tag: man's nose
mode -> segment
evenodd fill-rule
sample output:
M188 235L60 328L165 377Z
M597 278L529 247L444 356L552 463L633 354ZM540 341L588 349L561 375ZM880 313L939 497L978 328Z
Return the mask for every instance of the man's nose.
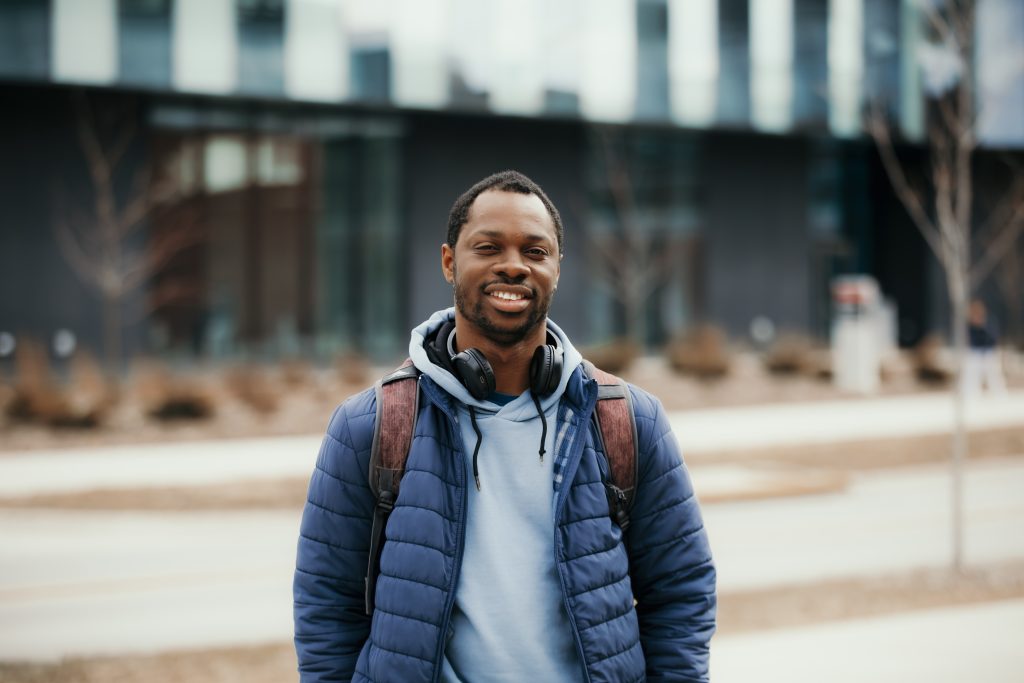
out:
M503 253L503 258L498 261L494 266L495 272L504 276L510 279L517 280L523 279L530 274L530 269L523 255L514 250L508 250Z

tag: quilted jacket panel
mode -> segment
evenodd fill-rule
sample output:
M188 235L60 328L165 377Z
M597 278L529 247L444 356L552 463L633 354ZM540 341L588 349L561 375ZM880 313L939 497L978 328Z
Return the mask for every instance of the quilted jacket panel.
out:
M375 409L372 389L355 396L338 408L330 422L311 481L300 534L294 585L296 646L302 681L369 681L395 683L436 680L445 643L462 547L467 474L452 399L427 378L420 378L422 395L416 429L398 499L388 522L372 619L364 613L364 585L374 498L366 482ZM574 443L557 503L556 554L566 602L586 671L580 677L593 682L625 683L644 680L707 681L708 644L715 625L715 570L692 486L659 402L632 386L640 452L637 492L626 537L610 518L604 484L608 467L591 428L581 430ZM575 424L589 425L597 387L576 370L562 400L571 408Z

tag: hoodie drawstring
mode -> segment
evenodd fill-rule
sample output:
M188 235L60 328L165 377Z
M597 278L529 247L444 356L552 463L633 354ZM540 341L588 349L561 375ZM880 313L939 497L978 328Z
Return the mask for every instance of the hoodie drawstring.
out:
M472 405L467 405L472 426L477 438L473 453L472 464L474 478L477 490L480 491L481 487L478 464L478 457L479 451L482 441L482 435L477 422L475 410ZM539 452L540 463L543 463L547 431L547 427L546 418L544 414L538 396L531 391L531 395L541 420L542 428L542 436L540 441Z
M472 460L473 472L477 490L480 492L481 488L478 464L478 455L482 439L482 435L477 423L474 406L470 405L468 406L472 426L477 438Z
M538 412L542 425L542 435L539 450L539 454L540 462L543 463L545 448L547 429L546 419L541 407L540 401L537 395L531 389L531 395Z

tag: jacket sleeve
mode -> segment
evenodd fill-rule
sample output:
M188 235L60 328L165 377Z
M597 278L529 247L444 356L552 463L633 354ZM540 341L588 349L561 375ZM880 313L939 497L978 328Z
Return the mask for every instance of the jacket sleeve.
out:
M660 402L644 392L633 390L639 448L638 479L628 534L631 576L648 679L654 681L708 682L709 644L715 630L716 608L716 574L701 514L689 476Z
M337 409L331 419L311 478L301 523L293 587L295 643L300 679L304 682L351 681L359 653L370 634L370 618L365 614L364 589L374 498L367 482L367 469L375 415L373 392L369 391L352 398Z

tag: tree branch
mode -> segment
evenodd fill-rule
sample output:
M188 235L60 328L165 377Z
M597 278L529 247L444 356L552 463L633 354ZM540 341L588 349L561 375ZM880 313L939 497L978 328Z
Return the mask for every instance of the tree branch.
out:
M934 4L925 0L918 0L913 4L921 11L940 39L944 42L951 39L956 41L956 34L953 28L944 16L935 8Z
M169 231L166 235L152 243L148 251L149 256L140 258L134 267L127 269L122 276L126 286L129 290L141 283L147 275L158 272L175 257L187 249L205 243L205 237L200 230L194 227Z
M981 257L970 269L969 280L971 291L975 290L988 276L992 270L1007 254L1014 246L1017 239L1024 230L1024 201L1018 201L1008 221L1004 226L987 245Z
M908 183L902 166L895 154L888 128L876 103L868 117L867 127L876 144L887 175L895 190L898 197L917 228L941 263L946 264L946 258L938 229L927 216L920 198Z
M63 220L58 218L54 223L54 230L59 250L71 267L81 279L92 286L101 287L102 283L102 269L96 266L94 260L89 257L75 236L74 230Z

